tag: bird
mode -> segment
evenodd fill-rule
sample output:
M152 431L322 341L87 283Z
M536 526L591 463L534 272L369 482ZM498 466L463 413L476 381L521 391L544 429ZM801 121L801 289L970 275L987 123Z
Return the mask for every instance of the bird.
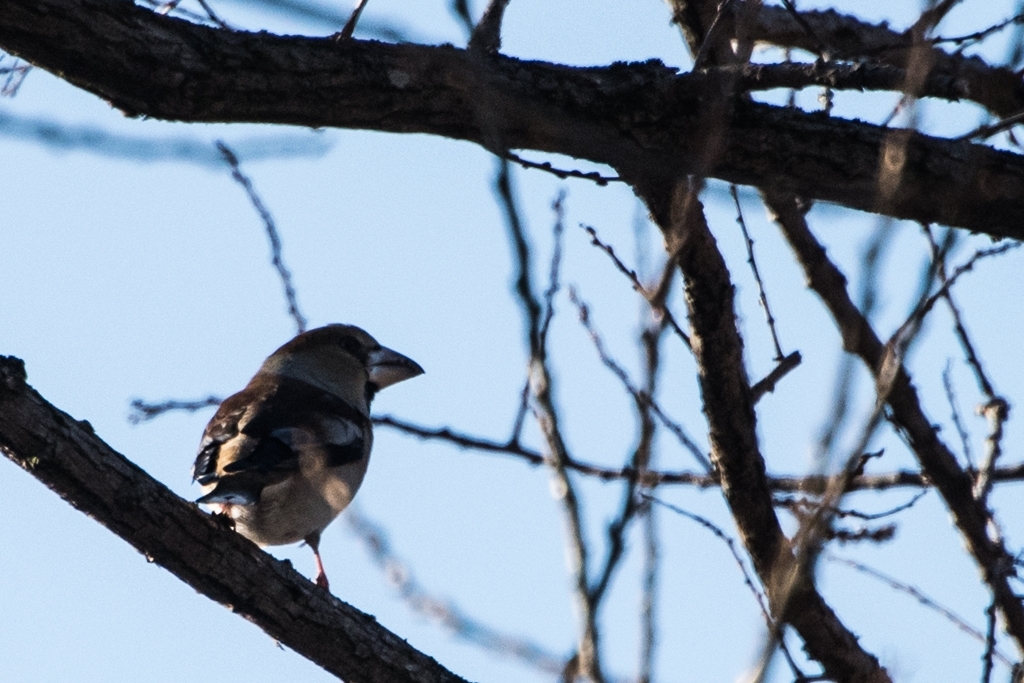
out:
M322 531L349 505L365 477L372 445L371 401L379 390L424 373L423 368L410 358L383 346L359 326L332 323L300 334L270 354L245 388L224 400L204 431L191 475L204 494L195 501L227 519L236 531L262 547L304 542L313 550L316 572L315 584L328 591L330 587L318 548Z

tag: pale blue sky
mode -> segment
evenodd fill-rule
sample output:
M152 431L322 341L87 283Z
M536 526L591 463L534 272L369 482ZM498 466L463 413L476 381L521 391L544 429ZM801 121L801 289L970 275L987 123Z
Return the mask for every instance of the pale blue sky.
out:
M208 412L169 415L137 427L128 423L128 401L227 395L241 388L265 356L293 334L262 226L241 189L221 165L55 149L2 122L44 119L144 140L174 137L211 150L214 140L238 141L243 166L277 220L303 312L312 324L355 322L426 368L426 375L382 392L373 409L427 425L445 425L496 439L507 438L525 368L520 315L510 296L511 259L501 216L489 190L495 161L474 145L439 138L230 125L190 125L127 119L98 99L36 69L15 98L0 98L0 353L25 359L30 383L57 407L91 423L102 438L183 497L197 497L188 474ZM335 679L186 586L4 459L0 463L0 668L5 683L139 679L158 683L183 680L326 681ZM506 457L463 452L378 430L370 472L357 500L362 512L381 524L422 585L488 625L568 654L575 638L561 521L545 472ZM757 658L764 623L725 546L694 523L660 510L663 560L658 681L735 681ZM800 349L805 362L759 405L759 428L771 472L807 472L814 438L828 414L839 336L753 194L742 195L785 351ZM516 169L515 176L542 283L550 253L551 202L561 188L568 190L563 282L576 285L615 356L634 372L639 366L632 340L642 310L638 298L578 226L591 224L632 264L637 203L629 190ZM665 4L657 0L515 0L508 11L503 50L513 56L589 65L655 57L684 69L689 62ZM825 564L820 575L824 593L842 619L901 681L974 680L982 647L914 601L843 567ZM466 679L495 683L552 680L511 660L492 657L407 609L341 519L325 532L322 549L334 592ZM617 466L623 463L635 437L629 400L599 363L563 291L551 339L559 397L569 442L578 458ZM895 542L834 549L911 582L982 628L986 596L935 493L901 516ZM995 384L1012 401L1024 378L1017 348L1024 329L1023 253L980 264L955 290ZM941 386L941 371L950 357L977 455L985 424L969 413L979 396L939 310L910 361L929 416L959 451ZM707 193L709 217L737 284L749 373L756 379L771 370L773 355L728 194L720 183ZM639 557L635 552L619 574L602 614L608 671L616 677L634 674L638 647ZM900 224L888 257L876 328L890 335L909 309L927 251L917 227ZM405 25L423 40L465 42L444 1L371 0L365 18ZM677 339L667 338L661 405L705 443L693 362ZM818 205L810 222L856 286L858 255L877 218ZM224 0L213 4L227 20L247 28L322 35L337 29ZM620 500L618 486L578 478L595 561L603 556L603 526ZM719 492L666 487L658 495L733 530ZM968 33L1012 12L1011 4L973 1L956 10L942 32ZM1018 485L993 494L1012 549L1024 543ZM837 114L880 120L896 98L840 94ZM923 123L934 130L971 128L979 116L971 107L927 107ZM876 2L852 4L862 16L905 26L916 8ZM912 456L889 433L873 442L887 453L874 472L913 466ZM692 469L692 460L665 434L659 435L658 464L665 469ZM873 513L910 499L904 492L855 495L850 503ZM271 147L284 137L310 153L258 161L259 139ZM313 566L308 548L272 548L309 576ZM1019 418L1010 421L1004 446L1012 463L1020 458ZM855 424L871 409L870 386L860 383ZM660 237L648 228L648 252L660 258ZM972 237L959 258L988 242Z

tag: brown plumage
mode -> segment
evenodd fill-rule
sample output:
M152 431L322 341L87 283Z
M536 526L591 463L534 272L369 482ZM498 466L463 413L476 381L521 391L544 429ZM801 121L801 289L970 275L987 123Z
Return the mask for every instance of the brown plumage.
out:
M357 327L337 324L304 332L273 353L243 390L225 400L206 428L193 469L193 479L201 484L204 494L196 501L232 518L237 531L260 545L281 545L305 540L314 551L318 585L329 588L318 550L321 531L350 503L365 476L372 444L372 429L369 417L369 405L377 390L424 372L414 361L377 343L369 334Z

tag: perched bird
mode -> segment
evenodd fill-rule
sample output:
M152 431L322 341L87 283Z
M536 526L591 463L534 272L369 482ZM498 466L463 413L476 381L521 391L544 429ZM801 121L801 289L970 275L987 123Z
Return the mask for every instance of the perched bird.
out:
M349 325L333 324L300 334L270 355L246 387L223 402L205 430L192 473L205 494L196 501L230 518L239 533L260 545L284 545L304 540L313 550L317 570L316 583L327 590L328 582L319 553L320 532L350 503L365 475L372 443L369 407L376 391L423 373L423 369L410 358L384 347L362 329Z

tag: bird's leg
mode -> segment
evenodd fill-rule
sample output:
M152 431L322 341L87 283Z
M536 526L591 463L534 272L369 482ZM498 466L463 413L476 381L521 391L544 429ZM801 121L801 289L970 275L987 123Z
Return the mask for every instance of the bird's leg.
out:
M319 553L320 532L314 532L304 538L307 545L313 550L317 574L315 581L317 585L327 591L329 591L329 583L325 573L321 557Z

